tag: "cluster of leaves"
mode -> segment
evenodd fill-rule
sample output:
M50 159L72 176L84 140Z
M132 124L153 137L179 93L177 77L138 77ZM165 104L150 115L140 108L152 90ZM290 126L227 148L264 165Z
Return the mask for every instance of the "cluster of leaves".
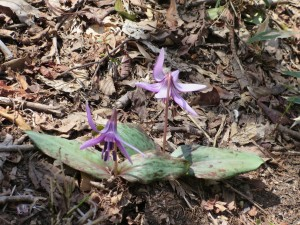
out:
M262 159L254 154L226 149L201 146L180 146L170 155L160 153L155 150L155 143L138 127L131 124L120 124L118 126L119 133L122 139L138 148L143 152L145 156L137 153L127 146L125 147L131 157L132 163L127 159L119 165L119 176L131 182L135 182L148 183L155 180L167 179L171 179L183 176L194 176L198 178L213 179L213 180L224 179L246 172L257 169L263 163ZM80 171L99 179L108 179L111 175L113 165L112 161L104 161L101 157L101 153L93 148L89 148L84 151L80 150L81 143L75 140L69 140L62 138L39 133L32 131L26 131L30 138L40 150L50 157L60 160L65 164Z

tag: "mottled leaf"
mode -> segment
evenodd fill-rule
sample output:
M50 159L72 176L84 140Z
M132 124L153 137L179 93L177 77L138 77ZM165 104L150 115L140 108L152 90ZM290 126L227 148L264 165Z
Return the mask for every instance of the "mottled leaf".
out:
M26 131L26 132L37 148L47 155L55 159L61 160L65 164L73 168L97 178L110 178L110 170L108 169L111 165L111 161L105 163L101 158L101 153L91 148L80 150L81 143L77 141L73 140L69 140L59 137L43 134L32 131Z
M258 168L264 161L260 157L256 155L251 153L241 152L223 148L218 148L202 146L192 146L185 145L177 148L170 156L187 159L191 164L190 168L189 175L194 176L200 178L216 180L224 179L232 177L236 175L254 170Z
M117 128L119 134L123 140L129 143L137 148L141 151L144 152L150 150L155 150L156 146L154 142L140 127L140 126L133 124L126 124L118 123ZM126 146L125 147L127 151L130 156L136 154L137 154L137 152L130 148Z
M292 76L298 78L300 78L300 71L283 71L282 73L285 75Z
M156 180L169 179L174 179L180 176L186 175L189 169L190 164L187 160L170 157L169 155L165 155L156 153L147 152L144 156L137 154L131 157L133 164L132 164L127 160L121 163L119 169L121 177L131 182L149 183Z

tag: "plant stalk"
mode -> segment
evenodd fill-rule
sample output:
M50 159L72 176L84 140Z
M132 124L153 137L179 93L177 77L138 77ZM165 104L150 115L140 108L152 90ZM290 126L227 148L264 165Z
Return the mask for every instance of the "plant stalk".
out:
M114 144L113 155L114 163L114 167L113 172L114 170L114 175L117 176L118 174L118 166L117 151L117 146L115 142ZM115 159L114 157L115 155Z
M167 139L167 134L168 118L169 101L170 90L170 86L172 77L171 74L168 74L167 80L168 78L167 89L167 97L165 103L165 111L164 126L163 143L163 152L165 152Z

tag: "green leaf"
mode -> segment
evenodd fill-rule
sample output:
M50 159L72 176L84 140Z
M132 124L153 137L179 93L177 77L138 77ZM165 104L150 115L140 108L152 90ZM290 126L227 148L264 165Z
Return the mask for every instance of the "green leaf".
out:
M232 177L236 175L254 170L258 168L264 161L258 156L254 154L244 152L240 152L228 149L202 146L192 146L185 145L177 148L170 156L183 158L187 160L191 163L189 174L190 175L200 178L216 180L224 179Z
M69 140L62 138L54 136L39 133L32 131L26 131L26 132L37 148L47 155L55 159L61 160L65 164L77 170L81 171L90 175L94 177L102 179L110 177L110 173L108 168L111 167L111 163L107 163L102 160L100 152L90 148L84 150L80 150L81 143L77 141L73 140Z
M298 78L300 78L300 71L283 71L281 72L285 75L292 76Z
M149 183L156 180L167 179L173 179L183 175L186 175L189 169L190 164L187 160L170 157L169 155L163 155L163 154L147 152L144 158L141 154L137 154L131 157L133 164L132 164L127 160L121 163L119 169L121 177L131 182Z
M118 133L125 142L127 142L137 148L141 151L144 152L150 150L155 150L156 146L154 142L138 125L126 123L127 124L119 123L118 122L117 129ZM138 153L132 149L126 146L124 146L130 156Z
M136 19L136 15L134 14L130 14L127 12L126 11L123 5L122 0L116 0L115 5L115 10L123 17L132 21L135 21Z
M292 102L296 104L300 104L300 96L295 96L291 97L287 97L286 99L290 102Z
M250 44L254 42L269 40L279 38L288 38L294 35L296 33L292 31L287 31L283 30L279 31L275 30L268 30L259 33L250 38L249 38L247 42Z
M206 10L208 19L213 20L217 19L221 14L225 8L225 6L220 6L220 7L208 9Z

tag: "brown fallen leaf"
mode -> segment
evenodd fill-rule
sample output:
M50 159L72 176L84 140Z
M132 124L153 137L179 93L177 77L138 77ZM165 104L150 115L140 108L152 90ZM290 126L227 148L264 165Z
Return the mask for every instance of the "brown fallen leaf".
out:
M22 75L21 76L18 72L16 75L17 82L18 81L19 82L21 87L23 88L21 89L27 90L28 86L28 84L26 80L26 77Z
M282 93L286 90L286 87L282 85L279 85L281 84L270 87L263 86L257 87L253 87L249 86L247 87L251 95L257 99L271 95L278 95Z
M194 97L191 101L191 105L210 106L218 106L220 103L220 97L218 92L216 88L214 87L212 87L212 89L206 92L203 91L198 94L198 96Z
M256 216L258 212L257 211L256 207L254 206L248 211L248 215L252 216L252 217Z
M260 101L258 100L257 102L258 106L262 108L262 109L269 118L274 124L288 125L292 125L292 120L290 119L282 113L278 111L271 108L270 108Z
M121 79L124 79L130 75L131 67L131 60L127 54L125 54L122 58L121 63L119 68L119 72Z
M167 10L166 17L166 23L168 27L172 30L177 30L175 29L183 24L183 22L180 18L177 11L176 0L171 0L170 3L169 9Z
M215 86L213 87L217 90L220 97L220 99L232 100L234 97L235 96L234 93L227 91L227 90L217 86Z
M21 115L17 112L12 113L8 113L6 109L0 109L0 115L11 121L11 122L16 124L21 130L31 130L31 128L25 121Z
M109 74L106 78L100 81L99 82L99 88L105 95L109 96L116 92L115 86L112 78Z

